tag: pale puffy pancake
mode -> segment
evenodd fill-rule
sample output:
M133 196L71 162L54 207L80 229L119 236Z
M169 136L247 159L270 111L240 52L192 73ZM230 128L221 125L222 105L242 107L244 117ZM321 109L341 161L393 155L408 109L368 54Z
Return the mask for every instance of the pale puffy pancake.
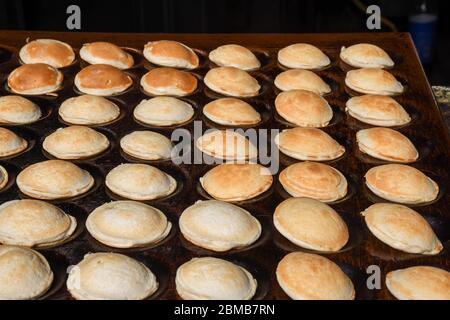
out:
M151 95L159 96L163 95L176 96L185 96L190 95L197 89L198 81L195 75L188 72L179 70L172 68L162 67L152 69L143 76L142 77L140 83L145 92Z
M64 42L52 39L38 39L29 42L20 49L19 55L22 62L26 64L44 63L56 68L62 68L71 65L75 59L75 54L71 46Z
M59 109L59 116L66 122L78 125L102 125L116 120L120 115L120 109L115 103L101 96L87 95L81 95L79 96L73 97L66 100L62 103Z
M361 69L358 69L347 72L345 80L345 84L351 89L360 93L379 95L384 95L388 96L402 93L404 89L403 85L390 73L384 69L376 68L365 68Z
M200 178L200 182L205 191L215 199L225 201L241 201L251 199L267 191L271 186L273 181L273 177L268 169L258 164L236 164L230 163L228 164L222 164L215 167L208 171L204 176Z
M76 219L54 205L38 200L24 199L22 200L14 200L3 203L0 207L0 242L4 244L33 247L35 246L39 247L43 246L56 245L63 242L73 234L77 225Z
M181 298L185 300L249 300L254 296L257 286L257 282L249 272L244 268L226 260L210 257L205 257L201 258L194 258L180 266L177 270L175 279L176 289Z
M313 72L308 70L298 69L292 69L283 72L276 76L274 83L276 87L282 91L299 90L305 90L313 92L322 95L332 92L329 85L321 79L322 78Z
M299 160L305 160L324 161L331 160L341 157L345 152L345 148L324 131L316 128L305 128L298 127L284 130L275 137L275 143L282 153Z
M203 107L203 114L210 120L221 125L234 126L244 126L255 125L261 122L261 115L248 103L239 99L229 97L231 98L221 98L210 102Z
M172 142L166 137L156 132L148 131L134 131L124 136L120 141L120 145L123 151L128 154L136 158L147 160L163 160L170 159L173 146Z
M205 85L211 90L224 95L235 97L252 97L258 95L261 87L257 80L245 71L234 67L218 67L209 70L204 78Z
M261 236L261 226L258 220L252 216L249 212L235 205L225 202L214 200L208 200L206 201L199 201L184 210L180 217L179 222L180 230L185 238L196 245L213 251L222 252L237 248L248 246L255 242Z
M390 201L408 204L414 204L428 202L436 199L439 192L439 187L436 182L431 179L419 170L411 166L400 164L388 164L370 168L365 175L366 183L367 187L375 194L380 197Z
M241 134L231 130L211 130L196 140L196 147L204 153L210 156L221 159L233 161L252 159L256 157L258 153L257 149L248 138Z
M7 83L11 91L18 94L33 95L40 95L52 93L60 89L64 78L63 74L55 68L49 65L41 63L37 63L35 64L27 64L19 67L12 71L8 77Z
M71 268L69 274L67 281L67 288L72 296L78 300L142 300L151 296L158 288L159 284L154 274L142 263L125 255L114 253L89 253L84 256L83 260Z
M39 120L42 114L39 106L24 97L11 95L0 97L0 123L9 124L29 124Z
M71 162L60 160L47 160L30 165L21 171L17 177L16 182L21 192L31 197L44 200L50 200L67 198L77 196L85 193L93 186L94 180L90 173L80 168Z
M399 300L450 300L450 272L443 269L430 266L414 266L408 268L395 270L388 273L386 277L386 285L390 292Z
M9 176L7 171L6 170L3 166L0 166L0 191L5 187L9 180Z
M413 143L405 136L399 132L391 129L378 127L379 128L373 128L361 130L356 133L356 138L360 151L376 158L389 161L407 163L412 162L418 159L419 154Z
M367 226L374 236L389 246L402 251L410 253L415 253L429 255L437 254L444 248L429 224L419 213L403 205L386 203L378 203L372 205L361 213L364 216Z
M130 76L119 69L110 65L104 64L93 64L84 68L76 74L74 82L77 89L83 93L92 95L103 96L108 96L122 93L132 85L133 81Z
M372 44L365 43L361 43L346 47L341 47L340 57L344 62L354 67L361 68L380 68L393 67L394 63L391 58L384 50L377 46Z
M344 247L348 241L349 237L349 232L346 224L335 210L329 206L317 200L309 198L289 198L280 203L276 208L273 216L273 220L275 227L282 235L295 244L304 248L320 251L338 251Z
M68 126L70 127L59 128L44 139L43 144L43 149L57 158L62 159L76 159L87 158L101 153L109 147L110 143L107 137L103 134L95 130L85 126Z
M299 252L294 252L285 256L279 263L276 270L276 276L279 284L286 294L294 300L354 300L355 296L355 292L353 284L350 278L343 272L339 266L330 260L319 255Z
M146 124L157 126L163 126L180 125L190 120L194 115L194 109L190 104L182 100L172 97L155 97L150 99L141 101L134 110L133 114L136 119Z
M289 68L308 69L319 69L328 66L331 62L329 58L318 48L310 44L304 43L296 43L283 48L278 52L278 62L284 66Z
M114 168L107 174L105 182L107 187L112 191L120 196L134 200L151 200L167 196L174 192L177 186L177 182L174 178L155 167L143 164L122 164Z
M28 300L38 298L47 292L53 281L53 273L45 257L36 251L28 248L4 245L0 245L0 300Z
M21 152L25 150L28 146L28 142L10 130L0 127L0 157L12 156Z
M163 66L169 67L191 69L196 69L199 65L199 59L196 53L190 48L182 43L176 41L168 40L162 40L156 41L148 42L144 47L143 53L146 59L152 63Z
M307 90L292 90L290 91L285 91L278 94L275 100L275 107L278 114L287 121L297 126L306 127L322 127L327 126L333 117L333 112L330 106L326 100L318 94Z
M164 239L170 232L172 225L167 219L163 212L158 209L142 203L134 201L113 201L100 206L90 213L86 221L86 228L93 237L100 242L112 247L121 248L126 248L139 247L157 243Z
M376 126L387 127L404 125L410 122L411 118L402 106L396 101L392 97L379 95L364 95L353 97L346 102L346 110L348 114L362 122Z
M128 53L124 50L116 45L108 42L95 42L91 43L85 43L80 50L80 57L85 61L91 64L105 64L113 66L119 69L126 69L131 68L134 64L134 60L132 55Z
M347 189L348 185L345 176L336 169L328 165L314 162L299 162L291 165L283 170L279 176L279 180L284 189L293 197L309 197L324 202L331 202L336 201L344 197L347 193Z
M229 44L220 46L213 50L209 54L209 59L217 65L219 66L234 67L243 70L247 71L259 69L261 65L259 61L255 55L248 49L240 45L234 44Z

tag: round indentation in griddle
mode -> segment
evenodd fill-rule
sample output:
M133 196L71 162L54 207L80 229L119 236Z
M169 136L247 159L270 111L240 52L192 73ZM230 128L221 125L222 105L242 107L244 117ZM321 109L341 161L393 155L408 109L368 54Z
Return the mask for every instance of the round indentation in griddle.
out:
M34 131L30 129L23 126L18 127L18 126L14 127L7 128L23 139L27 141L27 147L23 150L17 153L11 155L0 157L0 160L11 160L25 154L34 148L38 141L38 134Z
M294 252L299 251L324 255L337 254L350 251L361 246L364 243L366 236L365 232L362 232L364 226L360 218L352 212L345 212L341 210L336 210L339 214L339 215L346 224L348 229L349 237L347 242L344 247L339 250L335 251L326 251L316 250L304 248L292 242L284 236L273 226L274 230L274 234L273 239L276 246L283 250L287 252Z
M93 186L88 190L82 194L70 197L54 199L49 200L45 199L45 201L55 204L67 202L73 202L77 204L79 200L83 199L91 195L97 191L103 183L103 179L104 181L102 170L97 166L92 164L86 163L77 163L76 165L82 169L88 171L91 176L93 177L94 181ZM21 199L39 199L28 195L19 190L18 194ZM39 162L37 162L28 164L22 168L22 171L28 166Z
M227 251L216 251L204 248L197 245L191 242L183 236L184 235L180 232L179 238L182 246L197 255L208 255L215 256L219 257L234 254L243 253L250 250L260 247L266 244L270 239L272 235L270 222L269 217L260 215L253 217L257 219L261 225L261 235L256 241L249 245L242 247L234 248Z
M105 157L110 155L115 147L117 139L116 134L112 131L108 129L104 128L95 128L96 131L104 135L108 139L109 143L108 147L104 150L99 153L85 157L78 158L74 159L61 159L62 160L68 161L76 163L87 161L94 161ZM44 156L50 160L59 159L59 158L53 155L48 152L42 147L41 147L41 151ZM41 138L41 146L43 145L43 142L48 135ZM49 135L55 132L57 132L53 130Z
M176 188L171 194L154 199L148 200L137 200L147 204L152 205L156 203L169 201L174 200L179 197L189 192L187 183L189 180L188 174L179 167L174 164L167 162L159 162L158 164L152 165L157 168L163 172L169 175L176 180L177 184ZM106 194L113 200L134 200L115 193L106 186L105 185Z
M159 241L154 243L144 244L139 246L126 248L122 248L110 246L101 242L88 232L87 233L87 238L91 245L96 251L111 252L119 253L136 252L144 252L161 246L168 245L176 236L178 232L178 226L176 222L172 221L168 217L168 220L172 225L170 230L167 236Z

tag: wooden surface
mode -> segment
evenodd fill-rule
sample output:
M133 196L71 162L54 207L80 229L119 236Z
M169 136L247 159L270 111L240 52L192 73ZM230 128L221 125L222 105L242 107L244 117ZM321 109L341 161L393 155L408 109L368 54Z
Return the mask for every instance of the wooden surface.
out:
M332 86L333 92L325 97L331 105L336 116L331 125L323 129L346 146L347 153L341 158L327 163L343 172L350 183L350 194L342 201L331 204L348 223L351 237L348 245L340 252L323 254L339 264L354 282L358 299L392 299L384 284L384 276L390 270L418 264L433 265L448 269L450 265L449 254L450 223L449 202L449 152L450 140L409 35L401 33L339 34L222 34L216 35L184 34L127 34L20 32L0 31L0 46L16 48L14 53L0 48L0 78L4 80L12 69L18 66L17 51L28 38L56 38L67 42L76 48L87 42L102 40L141 50L146 41L160 39L175 39L197 49L203 64L193 72L202 78L212 65L207 59L207 52L220 44L239 43L253 49L263 63L261 71L252 72L263 84L262 94L247 100L269 119L257 128L275 128L282 129L288 127L275 115L273 102L278 91L273 85L274 77L283 70L276 62L276 53L279 48L297 42L308 42L321 48L332 60L332 67L316 72ZM344 84L345 72L349 68L339 61L339 48L361 42L371 42L384 48L394 59L396 66L390 71L406 85L406 91L395 98L412 114L413 122L398 129L415 142L421 154L420 159L411 165L421 170L437 181L442 190L437 202L413 207L429 221L444 244L445 250L437 256L423 256L403 253L387 247L369 233L359 213L374 202L381 202L364 185L364 174L370 168L384 162L362 155L357 149L355 137L356 130L369 127L345 115L345 103L350 95ZM131 161L142 162L127 157L119 151L118 140L131 131L147 128L133 121L132 110L145 96L136 83L131 92L111 98L122 108L123 118L113 124L97 128L111 139L112 148L99 157L76 162L90 171L97 179L96 188L83 197L56 203L78 217L80 227L75 239L58 247L42 251L48 258L56 273L55 286L47 297L53 299L70 299L64 284L65 278L64 267L78 263L85 253L99 251L124 252L146 263L156 274L161 285L155 299L178 299L174 286L176 267L195 256L213 255L237 262L247 267L258 280L259 288L255 298L276 299L288 299L275 280L275 269L278 262L286 253L297 250L308 251L291 244L274 229L271 220L274 209L286 197L275 175L272 189L255 201L238 203L257 217L263 225L263 235L254 246L236 251L219 254L195 247L183 239L177 227L178 217L186 207L207 196L198 185L198 178L212 167L204 165L176 165L170 162L151 163L177 178L181 186L173 196L160 200L148 202L164 211L175 226L169 238L155 247L136 250L119 250L102 246L90 237L84 229L83 218L97 206L117 198L105 189L103 182L107 172L120 163ZM0 161L12 173L12 177L26 165L47 159L41 148L42 138L65 124L57 117L57 109L60 103L69 97L77 95L73 87L73 77L83 64L79 60L75 65L64 70L66 78L64 88L55 98L43 97L32 98L49 114L46 118L32 125L10 128L34 143L33 149L16 157ZM196 109L195 119L204 121L204 130L213 124L204 120L201 110L204 104L220 96L208 91L200 81L199 91L186 98ZM382 290L368 290L366 286L366 268L371 265L380 266L382 274ZM0 194L0 202L24 197L13 182ZM139 66L128 71L137 79L151 66L137 55ZM281 169L295 161L287 157L280 156ZM151 128L170 137L172 129ZM193 122L182 126L193 132ZM3 86L1 95L8 94Z

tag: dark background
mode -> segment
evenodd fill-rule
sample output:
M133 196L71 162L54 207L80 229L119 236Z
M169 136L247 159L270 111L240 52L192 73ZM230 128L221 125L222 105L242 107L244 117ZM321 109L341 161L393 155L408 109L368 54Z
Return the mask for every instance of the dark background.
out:
M368 32L366 25L367 16L357 6L353 0L238 0L125 0L121 1L91 0L0 0L0 29L16 29L62 31L66 30L66 8L73 3L79 5L82 13L81 31L116 32L204 32L213 33L236 32L295 32ZM432 84L450 85L450 1L435 0L439 17L435 55L433 61L425 67ZM393 22L398 31L408 31L408 16L412 9L414 1L406 0L362 0L364 5L379 4L383 16ZM393 31L384 24L381 31Z

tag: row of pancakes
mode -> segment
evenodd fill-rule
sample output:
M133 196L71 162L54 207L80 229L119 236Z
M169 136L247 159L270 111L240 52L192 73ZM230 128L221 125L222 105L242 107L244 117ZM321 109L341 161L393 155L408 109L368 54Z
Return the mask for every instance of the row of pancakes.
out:
M35 64L24 64L11 72L7 80L9 90L15 93L30 95L42 95L52 93L62 88L64 77L62 72L46 64L37 63ZM121 94L131 87L134 79L127 73L113 66L104 64L93 64L84 68L76 74L74 82L77 89L83 93L104 96ZM198 86L197 76L190 72L166 67L158 67L150 70L140 79L140 85L147 94L154 95L188 96L193 94ZM260 93L261 85L256 78L245 71L232 67L217 67L208 71L203 79L206 86L214 92L224 95L236 97L254 97ZM393 75L384 69L368 68L348 71L345 82L348 87L360 93L387 95L395 95L403 92L403 86ZM323 95L331 92L331 88L325 81L312 71L301 69L291 69L278 74L274 82L275 86L282 91L301 90L307 90Z
M324 98L312 92L304 90L293 90L280 93L274 103L277 114L291 126L310 127L318 128L327 126L333 118L333 110ZM365 95L351 98L346 102L346 110L349 116L367 124L384 127L390 127L406 125L411 121L411 117L400 104L390 97L373 95ZM104 125L118 120L122 112L116 103L103 97L91 95L82 95L64 100L59 109L59 116L65 123L84 125ZM195 111L190 103L174 97L164 96L160 96L149 99L144 99L134 108L133 117L142 123L154 126L172 126L183 125L194 117ZM203 106L202 113L208 120L223 126L236 127L244 127L255 126L261 123L263 117L251 104L236 98L228 97L214 100ZM37 104L23 97L11 95L0 97L0 124L30 124L39 120L42 116L42 110Z
M180 229L185 239L197 246L213 251L220 252L244 248L254 244L261 236L261 224L249 212L231 203L217 200L198 201L182 213L179 222ZM172 225L163 212L140 202L128 200L121 200L104 204L94 210L89 216L86 222L86 227L93 238L110 247L122 248L147 247L159 243L169 235ZM292 197L285 200L277 206L273 218L274 227L286 238L299 247L324 252L338 252L347 245L349 238L348 228L341 216L327 204L311 198ZM0 243L36 247L50 247L59 245L73 239L78 222L75 218L52 204L39 200L29 199L5 201L0 207ZM380 240L391 247L407 253L430 255L438 254L444 247L426 220L414 210L399 204L377 203L362 212L369 230Z
M147 60L155 65L192 70L198 68L200 60L196 52L183 43L170 40L150 41L144 46L143 55ZM56 68L63 68L72 65L76 58L73 50L69 44L54 39L39 39L29 42L21 48L19 55L22 63L27 64L43 63ZM278 63L286 68L311 70L325 68L331 65L331 60L319 49L312 45L304 43L297 43L278 50ZM107 42L94 42L84 44L79 52L81 59L90 64L107 64L122 70L132 68L135 62L132 55L122 48ZM341 47L340 59L350 66L358 68L389 68L394 66L394 62L385 51L375 45L363 43L351 46L347 48ZM261 63L252 51L240 45L229 44L220 46L209 53L208 57L215 65L223 67L232 67L247 71L260 70Z
M298 127L284 130L275 137L275 142L281 152L286 155L297 160L324 161L334 160L343 156L347 149L324 131L316 128L302 128ZM45 137L42 146L45 151L54 157L60 159L86 159L101 154L110 148L111 143L108 138L102 133L86 126L73 125L59 129ZM397 131L387 128L371 128L358 131L356 136L359 149L373 158L402 163L415 162L418 158L419 154L413 143L405 136ZM243 134L229 130L210 130L196 140L196 147L206 154L213 157L232 161L254 159L258 156L258 150ZM136 158L146 160L166 160L175 155L172 142L162 134L147 130L130 132L120 139L120 146L123 152ZM19 154L28 148L30 142L8 129L0 127L0 135L2 143L0 147L0 157L11 157Z
M17 184L22 193L40 199L60 199L79 196L90 190L94 184L94 179L89 172L69 162L61 160L48 160L30 165L21 171L17 177ZM400 164L386 164L370 168L365 175L365 183L374 194L386 200L406 204L421 204L430 202L436 199L439 193L439 186L436 182L419 170L411 166ZM215 199L232 202L249 200L257 197L271 188L273 181L273 177L268 169L253 163L224 163L209 170L199 181L206 192ZM291 164L279 173L279 181L288 194L295 197L309 197L324 202L334 202L345 198L349 192L347 178L338 170L324 163L308 161ZM135 200L147 200L158 199L172 194L177 188L177 180L151 165L126 163L113 168L106 176L106 184L109 189L120 196ZM52 134L44 142L52 146L47 148L54 154L61 152L68 158L75 158L80 155L68 147L54 147ZM0 183L3 188L8 183L8 171L1 166L0 175ZM127 136L120 142L125 143L134 137ZM74 129L70 127L56 132L58 136L61 131ZM141 134L135 131L131 136ZM101 141L107 145L107 139Z
M66 284L69 291L74 298L82 300L138 300L150 298L158 290L159 284L157 276L143 263L125 255L114 253L88 253L77 265L71 266ZM255 296L259 283L248 269L238 264L223 259L211 257L192 258L177 268L175 279L176 289L179 296L184 299L193 300L248 300ZM351 300L355 298L355 290L352 281L337 264L325 257L311 253L295 252L284 256L276 268L276 277L280 286L289 297L298 300ZM52 285L54 278L53 272L44 256L30 248L4 245L0 245L0 299L34 299L44 295ZM442 269L428 266L417 266L388 272L385 279L386 285L391 293L399 299L410 300L449 299L450 273ZM11 270L21 269L20 273L9 276Z

